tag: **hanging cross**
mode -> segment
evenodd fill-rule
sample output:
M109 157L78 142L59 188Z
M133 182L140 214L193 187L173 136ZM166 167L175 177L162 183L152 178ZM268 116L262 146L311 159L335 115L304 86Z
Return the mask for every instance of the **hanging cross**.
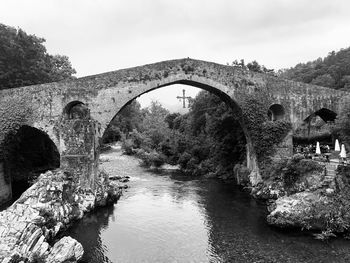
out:
M188 102L190 102L190 99L193 99L190 97L186 97L185 94L185 89L183 89L183 96L177 96L176 98L180 100L183 100L183 108L186 108L185 102L187 98Z

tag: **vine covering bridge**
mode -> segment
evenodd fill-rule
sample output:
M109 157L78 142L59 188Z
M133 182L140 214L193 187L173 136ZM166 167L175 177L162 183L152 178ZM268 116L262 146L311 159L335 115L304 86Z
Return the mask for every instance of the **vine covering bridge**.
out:
M73 80L18 88L0 91L0 203L11 196L11 177L21 172L16 154L17 149L14 145L32 148L42 145L40 149L45 149L44 153L36 153L43 159L52 157L51 166L61 167L76 174L75 179L84 187L93 187L97 175L100 138L114 116L133 99L149 91L174 84L186 84L201 88L216 94L232 107L237 116L246 138L247 165L251 172L250 180L253 185L261 180L259 172L259 163L264 152L259 149L262 140L271 140L265 142L275 150L269 155L287 157L292 154L292 133L311 116L318 115L325 121L333 121L348 98L348 93L323 87L290 81L270 75L248 71L238 67L227 66L210 62L188 59L167 61L85 77ZM264 137L264 130L273 134ZM28 159L34 153L28 153Z

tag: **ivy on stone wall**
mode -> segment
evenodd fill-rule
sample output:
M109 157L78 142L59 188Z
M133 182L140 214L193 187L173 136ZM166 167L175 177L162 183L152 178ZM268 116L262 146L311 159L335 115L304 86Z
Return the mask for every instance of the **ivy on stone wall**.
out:
M265 161L274 154L276 145L281 143L292 127L290 122L285 120L271 121L268 120L267 112L268 110L267 105L270 105L268 98L259 97L259 99L254 97L249 97L244 100L242 104L243 119L249 134L257 156L259 164L260 163Z

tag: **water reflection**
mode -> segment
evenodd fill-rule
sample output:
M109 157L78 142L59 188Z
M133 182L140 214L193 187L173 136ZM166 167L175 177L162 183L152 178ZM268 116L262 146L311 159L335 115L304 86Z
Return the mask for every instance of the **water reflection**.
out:
M115 221L114 210L114 206L110 206L100 209L96 210L95 212L87 215L70 229L69 235L79 240L83 240L82 244L84 248L85 253L82 261L83 263L98 262L104 262L108 263L113 262L107 257L106 252L108 250L101 238L101 232L108 228L109 220Z
M147 171L138 166L138 160L112 153L113 157L110 162L103 163L104 168L109 172L131 176L130 187L115 206L101 209L80 221L67 233L80 241L85 248L84 262L267 262L350 262L350 247L348 242L339 239L325 244L299 232L287 232L274 229L267 225L265 219L266 213L265 206L238 189L235 185L211 180L201 180L168 172L157 174Z

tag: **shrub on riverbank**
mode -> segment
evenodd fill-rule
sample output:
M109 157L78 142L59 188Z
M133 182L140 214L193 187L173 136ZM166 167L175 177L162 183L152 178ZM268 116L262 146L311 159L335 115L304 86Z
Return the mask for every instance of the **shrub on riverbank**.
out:
M305 188L310 187L317 184L320 178L318 177L323 176L324 166L315 161L308 159L304 159L304 155L296 154L290 159L285 159L279 160L271 164L269 168L266 169L265 173L269 174L269 179L282 181L284 187L288 194L290 194L306 189L300 189L301 187ZM312 178L316 176L318 178Z
M149 168L152 167L158 168L165 164L165 159L166 159L164 155L159 153L155 151L149 152L144 151L143 149L139 149L136 153L136 156L142 160L142 166Z
M134 144L132 140L131 139L127 139L122 141L122 148L124 153L128 155L133 155L135 152L134 147L133 149L134 145Z

